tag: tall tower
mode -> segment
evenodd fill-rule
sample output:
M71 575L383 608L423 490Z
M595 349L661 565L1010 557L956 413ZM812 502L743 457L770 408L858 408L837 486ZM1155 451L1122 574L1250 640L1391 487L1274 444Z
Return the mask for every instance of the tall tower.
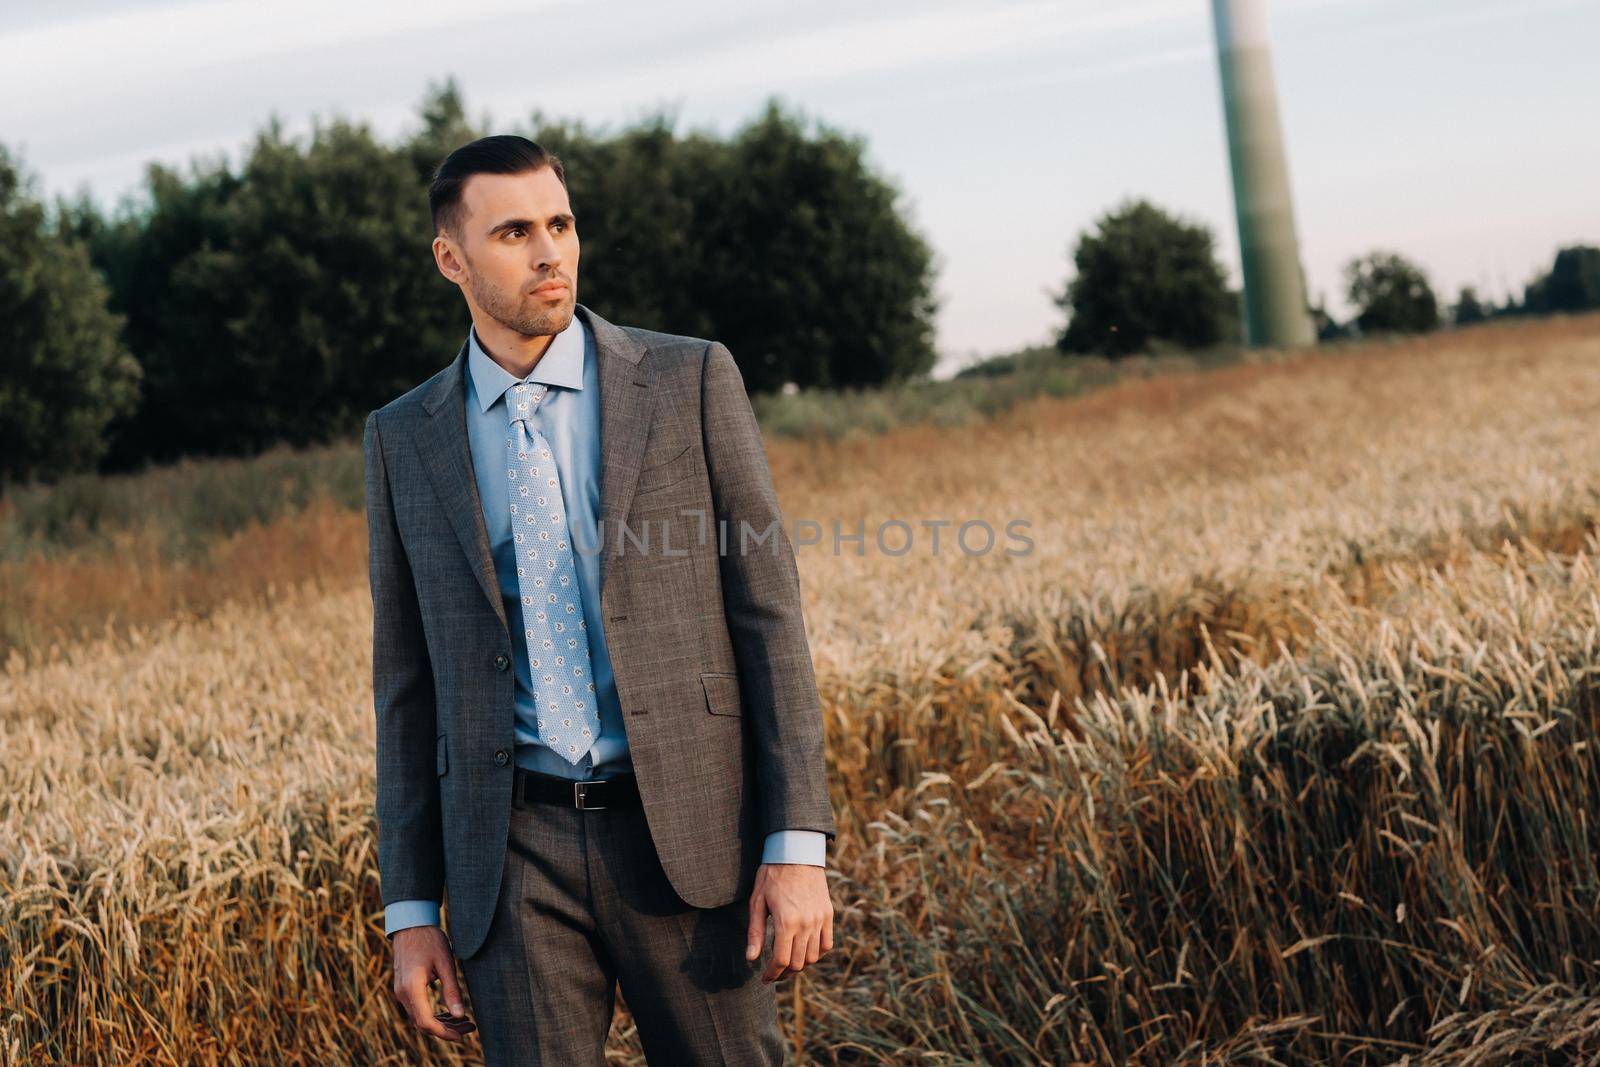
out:
M1307 306L1306 288L1301 268L1270 53L1264 0L1212 0L1224 110L1228 137L1245 293L1247 340L1251 346L1307 344L1315 342L1315 331Z

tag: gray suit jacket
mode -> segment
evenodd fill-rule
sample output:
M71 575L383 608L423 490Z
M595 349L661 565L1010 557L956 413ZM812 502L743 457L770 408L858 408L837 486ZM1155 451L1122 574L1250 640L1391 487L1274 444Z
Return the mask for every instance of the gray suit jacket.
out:
M835 832L825 780L820 704L803 624L797 571L755 419L736 364L722 343L616 325L577 305L595 337L601 390L602 618L644 810L663 867L676 892L693 907L715 907L748 893L765 835L785 828ZM465 959L481 948L495 911L506 844L514 773L512 648L471 463L464 411L467 345L446 369L369 415L364 434L376 724L378 851L383 901L445 898L455 953Z

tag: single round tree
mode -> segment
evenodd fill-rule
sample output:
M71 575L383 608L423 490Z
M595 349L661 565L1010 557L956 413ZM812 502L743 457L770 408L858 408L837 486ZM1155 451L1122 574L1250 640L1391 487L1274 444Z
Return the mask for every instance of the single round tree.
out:
M1439 311L1436 297L1423 270L1397 253L1379 250L1353 260L1345 266L1348 300L1359 310L1356 319L1363 333L1392 332L1401 333L1424 332L1435 329L1439 323Z
M1097 220L1095 229L1080 236L1073 255L1076 274L1054 301L1071 316L1056 345L1065 352L1099 352L1115 357L1142 351L1158 340L1189 348L1204 348L1227 338L1231 296L1214 253L1214 239L1209 227L1170 215L1147 201L1137 200L1123 203Z

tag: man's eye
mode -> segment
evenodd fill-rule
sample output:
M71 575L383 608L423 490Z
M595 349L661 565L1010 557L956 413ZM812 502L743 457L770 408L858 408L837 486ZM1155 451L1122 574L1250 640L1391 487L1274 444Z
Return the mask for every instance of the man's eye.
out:
M566 229L566 224L562 222L558 222L553 224L554 227L564 230Z
M507 236L514 234L521 234L523 231L519 228L513 228L507 231L506 230Z

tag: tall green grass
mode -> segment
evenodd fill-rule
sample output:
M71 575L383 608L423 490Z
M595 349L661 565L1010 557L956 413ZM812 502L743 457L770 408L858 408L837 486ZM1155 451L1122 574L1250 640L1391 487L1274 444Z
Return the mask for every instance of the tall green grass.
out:
M133 473L106 476L84 475L69 476L52 485L26 485L10 490L0 511L0 561L20 561L34 554L50 556L110 548L116 535L133 535L154 548L159 558L172 563L195 559L214 542L255 525L299 512L320 496L352 510L364 507L364 464L359 441L298 449L278 446L252 458L187 459Z

